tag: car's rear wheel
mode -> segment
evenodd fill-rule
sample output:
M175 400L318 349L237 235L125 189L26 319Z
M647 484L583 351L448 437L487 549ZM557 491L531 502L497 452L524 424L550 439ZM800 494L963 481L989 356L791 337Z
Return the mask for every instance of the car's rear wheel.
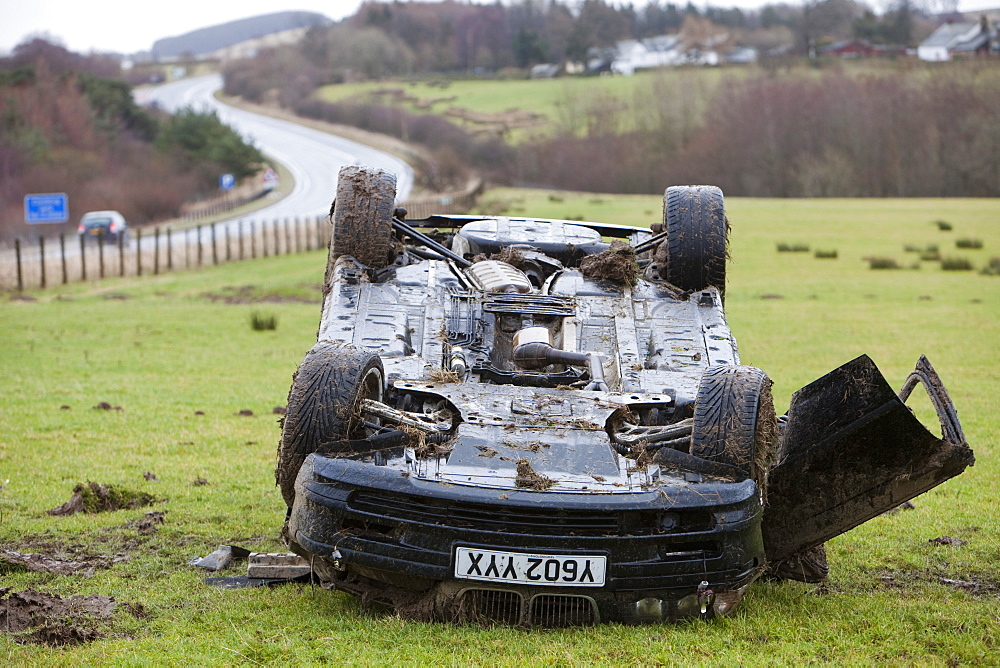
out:
M776 447L777 425L771 392L771 381L761 369L748 366L710 366L700 380L694 408L694 420L690 453L695 456L737 467L745 472L763 487Z
M377 354L340 343L320 342L311 349L294 375L284 419L275 475L276 481L287 504L291 506L294 499L294 481L303 462L310 453L328 451L327 445L348 440L366 438L369 434L359 410L362 399L382 400L385 384L383 365Z
M330 251L330 268L335 259L342 255L350 255L362 264L375 268L385 267L390 261L390 252L392 245L392 220L396 191L396 176L386 171L347 165L340 170L332 215L333 228Z
M718 188L713 186L671 186L664 192L663 227L667 237L656 252L656 261L659 266L661 278L684 291L693 291L715 286L724 297L725 288L728 235L728 223L725 212L723 192Z

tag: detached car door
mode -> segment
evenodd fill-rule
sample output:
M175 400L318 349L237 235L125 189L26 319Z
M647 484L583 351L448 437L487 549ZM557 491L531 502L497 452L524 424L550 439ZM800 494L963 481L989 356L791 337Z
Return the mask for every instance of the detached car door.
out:
M923 356L898 394L893 391L870 358L861 356L798 391L792 398L775 463L768 476L767 499L762 528L768 562L775 563L820 544L944 482L974 463L973 451L967 445L950 398L929 361ZM941 421L942 437L937 437L921 424L904 403L916 385L924 385Z

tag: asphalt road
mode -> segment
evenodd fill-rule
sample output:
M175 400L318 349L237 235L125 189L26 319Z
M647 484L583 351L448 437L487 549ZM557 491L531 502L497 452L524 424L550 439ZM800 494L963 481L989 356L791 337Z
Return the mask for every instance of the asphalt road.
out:
M343 138L290 122L256 114L225 105L212 96L222 85L222 76L216 74L183 80L144 90L138 100L143 104L155 104L171 112L189 106L197 110L215 110L221 120L255 143L263 152L283 164L296 180L292 193L278 202L253 214L259 219L326 215L335 192L337 175L343 165L357 164L382 168L397 174L397 200L406 200L412 188L414 175L411 167L400 158Z

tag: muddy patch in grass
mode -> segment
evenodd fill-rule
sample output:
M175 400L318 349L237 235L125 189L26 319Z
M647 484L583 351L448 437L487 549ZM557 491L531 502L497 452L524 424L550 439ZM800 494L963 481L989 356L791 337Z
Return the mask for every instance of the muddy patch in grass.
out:
M930 583L944 585L950 588L963 591L977 599L1000 600L1000 579L984 575L967 574L962 576L926 570L906 570L902 571L884 569L879 571L875 580L881 588L900 590L917 587Z
M0 632L11 635L15 642L43 644L53 646L73 645L100 639L104 634L104 621L110 617L116 605L112 597L98 595L61 597L29 589L19 592L13 591L11 587L1 587L0 592Z
M155 496L147 493L126 489L119 486L89 482L79 483L74 487L71 498L63 504L48 511L48 515L71 515L78 512L91 513L114 511L122 509L133 509L151 505L158 500Z
M319 301L322 290L322 286L310 285L299 286L294 290L283 292L269 291L259 286L250 285L242 286L225 286L218 291L202 293L202 297L213 302L220 302L228 304L285 303L315 303Z

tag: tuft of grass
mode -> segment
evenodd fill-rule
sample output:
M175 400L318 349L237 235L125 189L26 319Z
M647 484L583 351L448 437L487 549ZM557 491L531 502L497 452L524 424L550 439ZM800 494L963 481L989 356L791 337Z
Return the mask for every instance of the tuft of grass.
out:
M955 244L958 249L980 249L983 247L983 243L981 239L973 238L961 238L956 240Z
M817 249L814 254L814 257L818 259L838 259L838 251L835 249L827 250Z
M946 221L942 220L937 220L935 224L940 231L951 231L953 228L952 224Z
M255 331L267 331L276 330L278 319L276 315L272 314L264 314L257 311L253 311L250 316L250 320L251 328Z
M974 269L973 265L968 259L960 257L947 257L941 259L941 269L949 271L970 271Z
M992 257L989 261L985 267L981 271L982 274L987 275L1000 275L1000 257Z
M790 244L782 242L777 244L777 252L809 252L810 248L808 244Z
M889 269L900 269L901 267L895 258L887 257L869 257L865 259L869 262L869 268L874 270Z

